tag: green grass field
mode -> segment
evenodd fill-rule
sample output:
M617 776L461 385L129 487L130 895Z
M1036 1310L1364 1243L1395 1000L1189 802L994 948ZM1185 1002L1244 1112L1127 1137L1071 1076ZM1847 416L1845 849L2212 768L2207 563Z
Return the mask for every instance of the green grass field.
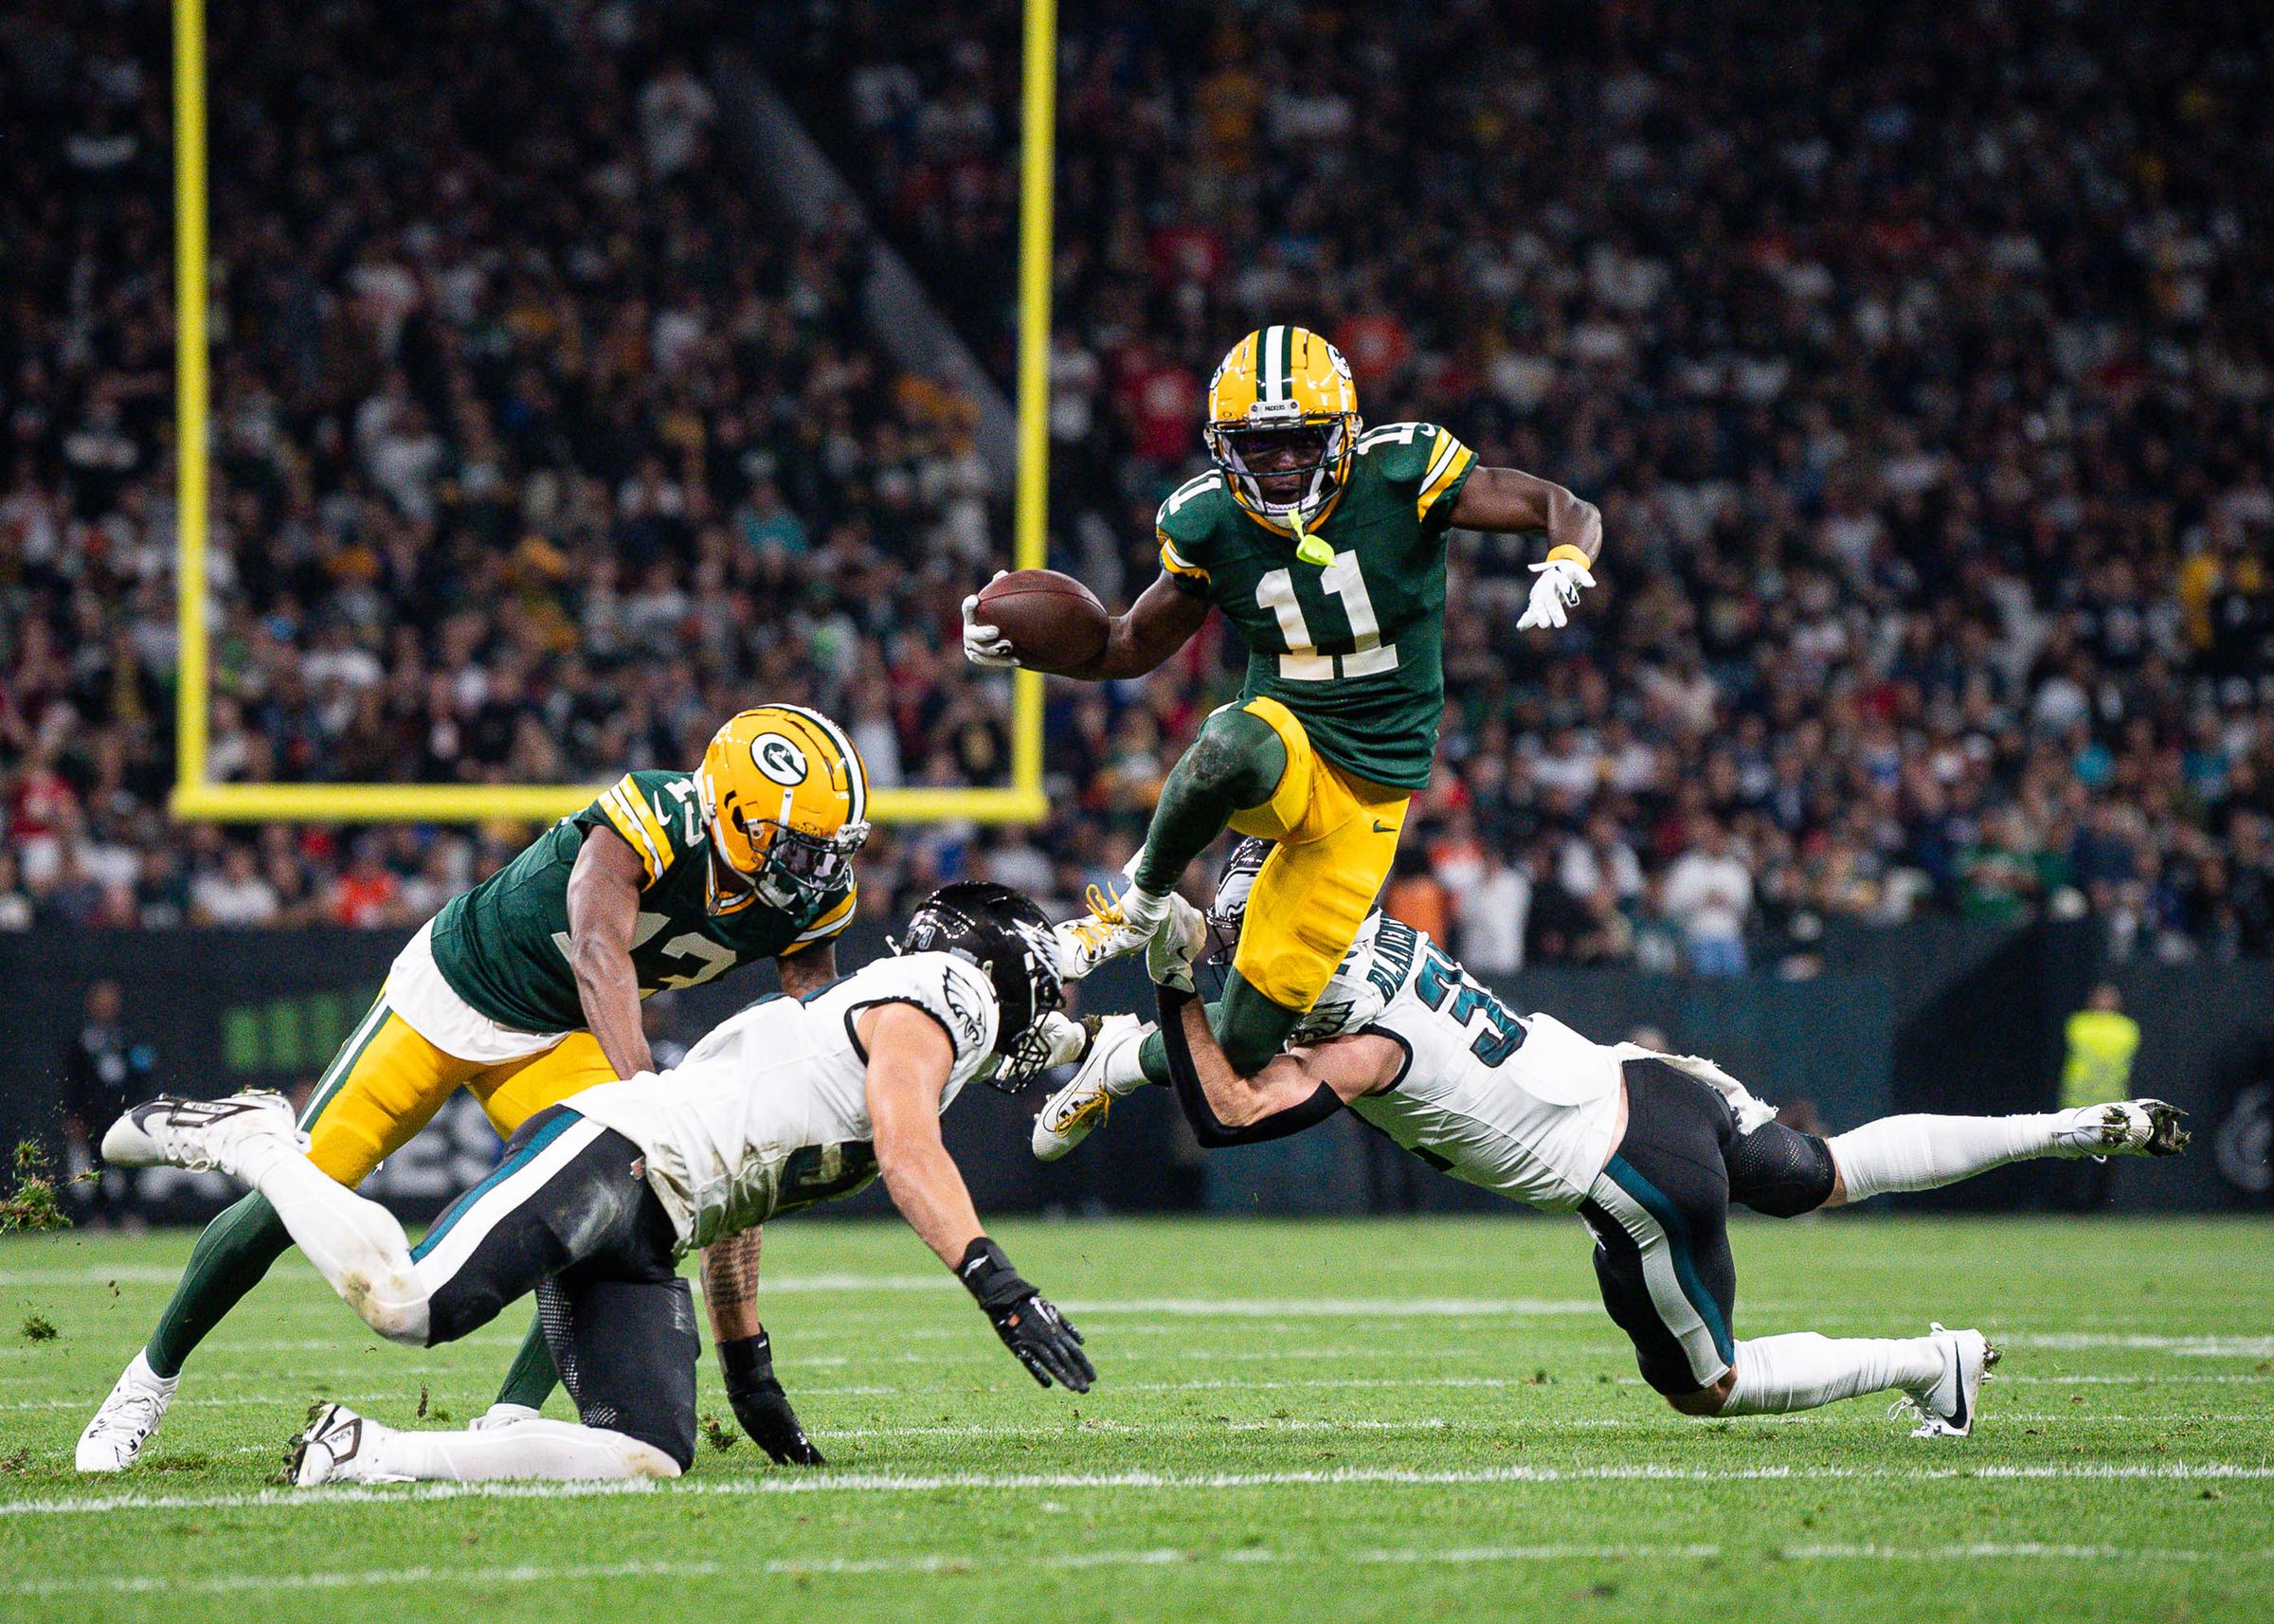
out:
M524 1326L518 1317L430 1356L379 1344L295 1257L204 1348L141 1468L123 1479L80 1479L69 1462L78 1429L151 1324L190 1238L19 1237L0 1246L0 1618L498 1618L1146 1619L2265 1619L2274 1615L2274 1227L2262 1222L1928 1221L1858 1218L1739 1228L1740 1333L1914 1334L1929 1317L1985 1326L2008 1350L1973 1440L1920 1443L1869 1398L1800 1417L1684 1421L1635 1382L1628 1346L1597 1307L1584 1234L1573 1220L1321 1223L1135 1222L1005 1226L1009 1253L1086 1330L1102 1380L1086 1398L1034 1388L946 1273L898 1226L790 1221L768 1232L767 1309L790 1389L832 1466L807 1474L770 1467L747 1442L703 1455L680 1483L626 1493L548 1489L297 1491L273 1487L284 1440L314 1396L337 1396L394 1424L478 1413ZM704 1407L730 1422L705 1360Z

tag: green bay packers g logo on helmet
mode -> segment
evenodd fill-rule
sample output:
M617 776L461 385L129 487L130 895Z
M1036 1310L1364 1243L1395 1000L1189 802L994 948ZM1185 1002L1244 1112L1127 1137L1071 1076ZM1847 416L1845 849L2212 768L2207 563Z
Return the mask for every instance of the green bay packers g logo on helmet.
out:
M760 900L802 916L810 914L848 882L851 860L868 835L866 771L849 737L830 718L801 706L768 705L742 712L716 731L695 779L710 846L705 900L713 914L733 913Z
M802 785L810 769L804 753L783 733L769 732L757 737L751 744L752 758L762 773L773 783L785 786Z
M1248 334L1225 356L1209 384L1204 441L1213 461L1224 472L1233 499L1256 517L1283 527L1291 516L1307 526L1316 520L1346 483L1361 423L1352 375L1345 357L1322 336L1302 327L1276 325Z

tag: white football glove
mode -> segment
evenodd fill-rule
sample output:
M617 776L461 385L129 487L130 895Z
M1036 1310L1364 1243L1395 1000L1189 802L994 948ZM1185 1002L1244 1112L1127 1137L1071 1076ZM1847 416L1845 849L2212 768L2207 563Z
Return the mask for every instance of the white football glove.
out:
M1170 893L1164 917L1148 941L1146 951L1147 975L1156 984L1191 994L1195 989L1195 968L1208 947L1208 929L1203 913L1180 894Z
M962 603L964 653L970 662L984 667L1016 669L1019 662L1009 641L998 627L977 622L978 594L965 597ZM992 579L1001 579L1007 571L999 570Z
M1073 1063L1086 1056L1094 1030L1083 1021L1056 1010L1045 1013L1040 1023L1048 1044L1048 1057L1043 1066L1045 1070Z
M1576 605L1581 588L1595 586L1595 579L1586 565L1567 558L1552 559L1528 567L1537 578L1531 590L1527 608L1517 623L1516 629L1548 628L1561 629L1568 624L1570 607Z

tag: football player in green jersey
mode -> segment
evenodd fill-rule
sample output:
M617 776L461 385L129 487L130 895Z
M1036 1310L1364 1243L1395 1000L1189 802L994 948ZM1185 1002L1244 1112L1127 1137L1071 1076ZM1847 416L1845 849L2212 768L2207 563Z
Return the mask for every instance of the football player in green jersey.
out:
M715 733L696 772L629 772L588 807L551 827L496 875L446 905L401 951L378 1000L319 1080L300 1121L315 1164L351 1189L418 1132L459 1088L472 1092L502 1138L545 1108L596 1085L654 1071L640 1000L660 988L696 985L746 962L774 960L785 994L799 997L837 979L834 940L856 912L853 857L868 834L866 771L850 739L831 719L799 706L770 705L740 713ZM167 1409L186 1357L292 1243L272 1205L256 1193L209 1224L156 1328L83 1433L76 1456L81 1471L117 1471L132 1464ZM753 1229L704 1251L704 1290L728 1395L738 1417L776 1460L820 1463L773 1374L769 1347L755 1309L759 1233ZM534 1415L556 1380L542 1325L533 1328L486 1421L503 1426Z
M1428 783L1442 704L1447 530L1545 532L1549 547L1518 628L1564 626L1601 549L1599 512L1560 485L1513 469L1480 466L1469 448L1438 425L1402 422L1363 431L1348 364L1324 337L1297 326L1271 326L1241 339L1210 380L1205 442L1215 467L1172 492L1157 514L1163 572L1112 624L1104 650L1086 666L1059 674L1096 681L1137 677L1161 665L1219 608L1250 650L1242 698L1212 715L1169 776L1123 896L1093 901L1095 917L1059 929L1070 978L1147 942L1168 916L1167 896L1188 864L1227 827L1275 842L1255 884L1215 1031L1227 1060L1243 1076L1266 1066L1326 986L1389 872L1411 795ZM1103 1112L1110 1096L1168 1074L1157 1033L1136 1044L1134 1021L1101 1035L1081 1073L1046 1106L1044 1116ZM1016 663L998 628L975 622L975 598L965 603L966 657L983 666Z

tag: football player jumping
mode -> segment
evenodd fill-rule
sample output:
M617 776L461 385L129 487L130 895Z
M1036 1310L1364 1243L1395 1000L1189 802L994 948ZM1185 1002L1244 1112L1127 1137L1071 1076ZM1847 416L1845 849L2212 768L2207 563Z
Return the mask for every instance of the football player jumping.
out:
M218 1167L260 1190L312 1263L373 1330L397 1343L429 1347L465 1336L532 1291L582 1424L532 1416L467 1431L392 1430L334 1404L316 1405L290 1457L293 1482L675 1477L695 1455L696 1331L679 1257L791 1211L851 1193L880 1174L900 1213L972 1293L1006 1345L1039 1383L1086 1392L1095 1376L1077 1331L1019 1274L983 1229L940 1132L939 1116L974 1077L1012 1091L1081 1050L1084 1029L1056 1012L1062 988L1052 928L1033 901L999 886L963 883L938 891L912 916L897 953L797 998L768 997L718 1025L674 1070L591 1086L529 1117L495 1172L445 1212L415 1249L388 1210L354 1194L309 1156L281 1095L250 1093L209 1103L163 1098L127 1111L106 1133L102 1155L113 1164Z
M1111 625L1103 653L1068 676L1099 680L1137 677L1164 663L1219 608L1251 652L1242 699L1212 715L1168 777L1126 894L1093 900L1094 917L1061 929L1070 978L1144 944L1165 917L1169 893L1190 862L1227 827L1276 843L1260 874L1216 1030L1230 1065L1243 1075L1263 1069L1319 997L1390 870L1411 794L1428 782L1442 707L1447 531L1545 532L1550 546L1518 628L1563 625L1601 550L1600 514L1561 486L1514 469L1478 466L1474 454L1442 427L1412 422L1363 429L1349 368L1331 343L1300 326L1272 326L1246 336L1224 359L1210 383L1204 441L1216 467L1171 493L1156 517L1163 572ZM1017 663L1009 640L975 618L976 597L964 603L966 656L982 666ZM1062 1093L1044 1110L1103 1111L1109 1096L1093 1092L1070 1105ZM1166 1064L1156 1039L1144 1051L1146 1074L1164 1081Z
M1347 1108L1431 1166L1534 1207L1579 1214L1595 1237L1594 1264L1607 1311L1633 1342L1642 1377L1679 1412L1698 1416L1786 1413L1891 1389L1918 1415L1916 1436L1964 1436L1972 1431L1979 1384L1999 1355L1979 1331L1934 1326L1922 1338L1833 1338L1804 1331L1739 1341L1734 1338L1735 1273L1725 1221L1731 1200L1774 1217L1791 1217L1890 1192L1940 1188L2021 1159L2176 1155L2189 1142L2175 1107L2146 1099L2011 1116L1900 1115L1826 1139L1794 1129L1711 1061L1590 1041L1545 1013L1517 1018L1424 933L1375 912L1297 1038L1300 1046L1244 1078L1229 1065L1192 993L1191 962L1209 938L1235 935L1263 855L1253 841L1234 855L1208 925L1180 897L1147 958L1162 992L1173 1089L1203 1144L1216 1147L1281 1137ZM1135 1018L1110 1020L1084 1069L1130 1072ZM1037 1126L1036 1151L1047 1159L1070 1146Z
M471 1091L500 1135L510 1137L536 1113L591 1086L652 1070L639 1001L660 988L695 985L747 962L774 959L784 991L796 997L836 977L834 940L856 912L853 858L868 833L866 771L847 735L828 717L798 706L767 705L736 714L715 733L696 772L629 772L588 807L552 826L498 873L447 905L401 950L379 998L320 1078L301 1118L315 1166L351 1189L424 1128L456 1089ZM255 1192L208 1225L156 1328L85 1429L76 1451L80 1471L118 1471L132 1464L167 1412L187 1356L293 1242L272 1203ZM755 1229L705 1254L705 1297L731 1400L741 1422L778 1460L820 1461L770 1378L770 1347L754 1309L759 1237ZM557 1378L540 1327L533 1326L490 1415L500 1421L536 1413Z

